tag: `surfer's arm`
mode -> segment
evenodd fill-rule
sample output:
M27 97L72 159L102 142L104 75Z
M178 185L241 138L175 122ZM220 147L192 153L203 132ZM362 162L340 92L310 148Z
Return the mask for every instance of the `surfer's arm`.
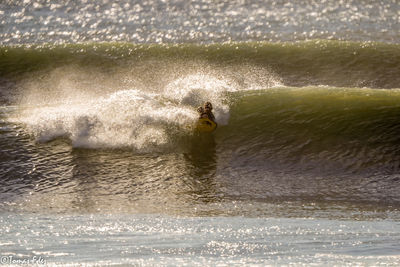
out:
M208 115L209 119L213 121L215 121L215 117L214 114L210 112Z

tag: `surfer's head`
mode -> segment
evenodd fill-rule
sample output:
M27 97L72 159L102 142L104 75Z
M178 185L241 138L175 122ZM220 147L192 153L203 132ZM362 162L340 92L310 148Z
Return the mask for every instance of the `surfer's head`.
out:
M207 109L212 110L213 108L211 102L205 102L204 104L204 108Z

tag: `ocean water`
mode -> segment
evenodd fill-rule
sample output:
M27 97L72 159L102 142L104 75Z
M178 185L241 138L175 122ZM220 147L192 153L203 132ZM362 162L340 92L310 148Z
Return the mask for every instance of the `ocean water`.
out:
M369 265L399 266L400 259L400 3L396 1L201 1L21 1L0 2L0 263L18 266L24 264L70 265L208 266L277 265ZM213 102L218 129L210 134L199 134L193 129L198 117L195 109L205 101Z

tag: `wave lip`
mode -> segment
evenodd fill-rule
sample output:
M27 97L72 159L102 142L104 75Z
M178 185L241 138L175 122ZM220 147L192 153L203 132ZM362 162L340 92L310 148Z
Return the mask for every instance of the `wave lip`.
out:
M216 70L242 86L254 86L258 82L258 88L269 87L264 85L278 82L288 86L299 86L322 85L338 87L355 87L384 88L388 89L399 88L400 80L400 46L396 44L390 44L366 42L347 42L319 40L294 43L275 43L259 42L199 45L190 44L164 45L139 45L124 43L81 44L68 44L61 46L48 45L36 46L1 46L0 51L0 73L7 82L18 82L22 79L30 76L45 75L56 69L68 66L88 72L98 72L106 74L129 74L131 78L120 78L124 80L135 79L137 83L155 86L162 86L181 77L204 71Z

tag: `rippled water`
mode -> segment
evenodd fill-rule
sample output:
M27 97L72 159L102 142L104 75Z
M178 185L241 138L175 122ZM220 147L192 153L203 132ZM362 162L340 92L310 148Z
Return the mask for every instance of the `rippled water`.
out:
M157 0L149 1L39 1L7 0L0 3L0 43L5 44L38 43L55 42L59 43L82 42L117 41L141 43L177 43L186 42L201 43L235 41L289 41L309 39L331 39L361 41L399 42L399 31L400 3L396 0L374 1L363 0L341 1L315 1L307 0L290 2L270 0L266 1L207 1L184 1L180 0L168 1Z
M1 243L3 253L13 256L1 260L41 259L49 265L60 264L86 264L90 265L131 264L146 266L160 265L225 266L254 265L258 266L274 264L281 265L293 264L298 265L376 265L395 266L399 264L398 244L400 239L399 222L383 221L340 221L334 220L271 218L266 219L234 217L220 218L199 217L182 218L159 216L107 216L101 215L55 216L27 214L23 215L5 213L0 216L1 225L5 231L1 238L9 241ZM54 219L63 220L63 224L54 224ZM25 241L22 246L15 236Z

